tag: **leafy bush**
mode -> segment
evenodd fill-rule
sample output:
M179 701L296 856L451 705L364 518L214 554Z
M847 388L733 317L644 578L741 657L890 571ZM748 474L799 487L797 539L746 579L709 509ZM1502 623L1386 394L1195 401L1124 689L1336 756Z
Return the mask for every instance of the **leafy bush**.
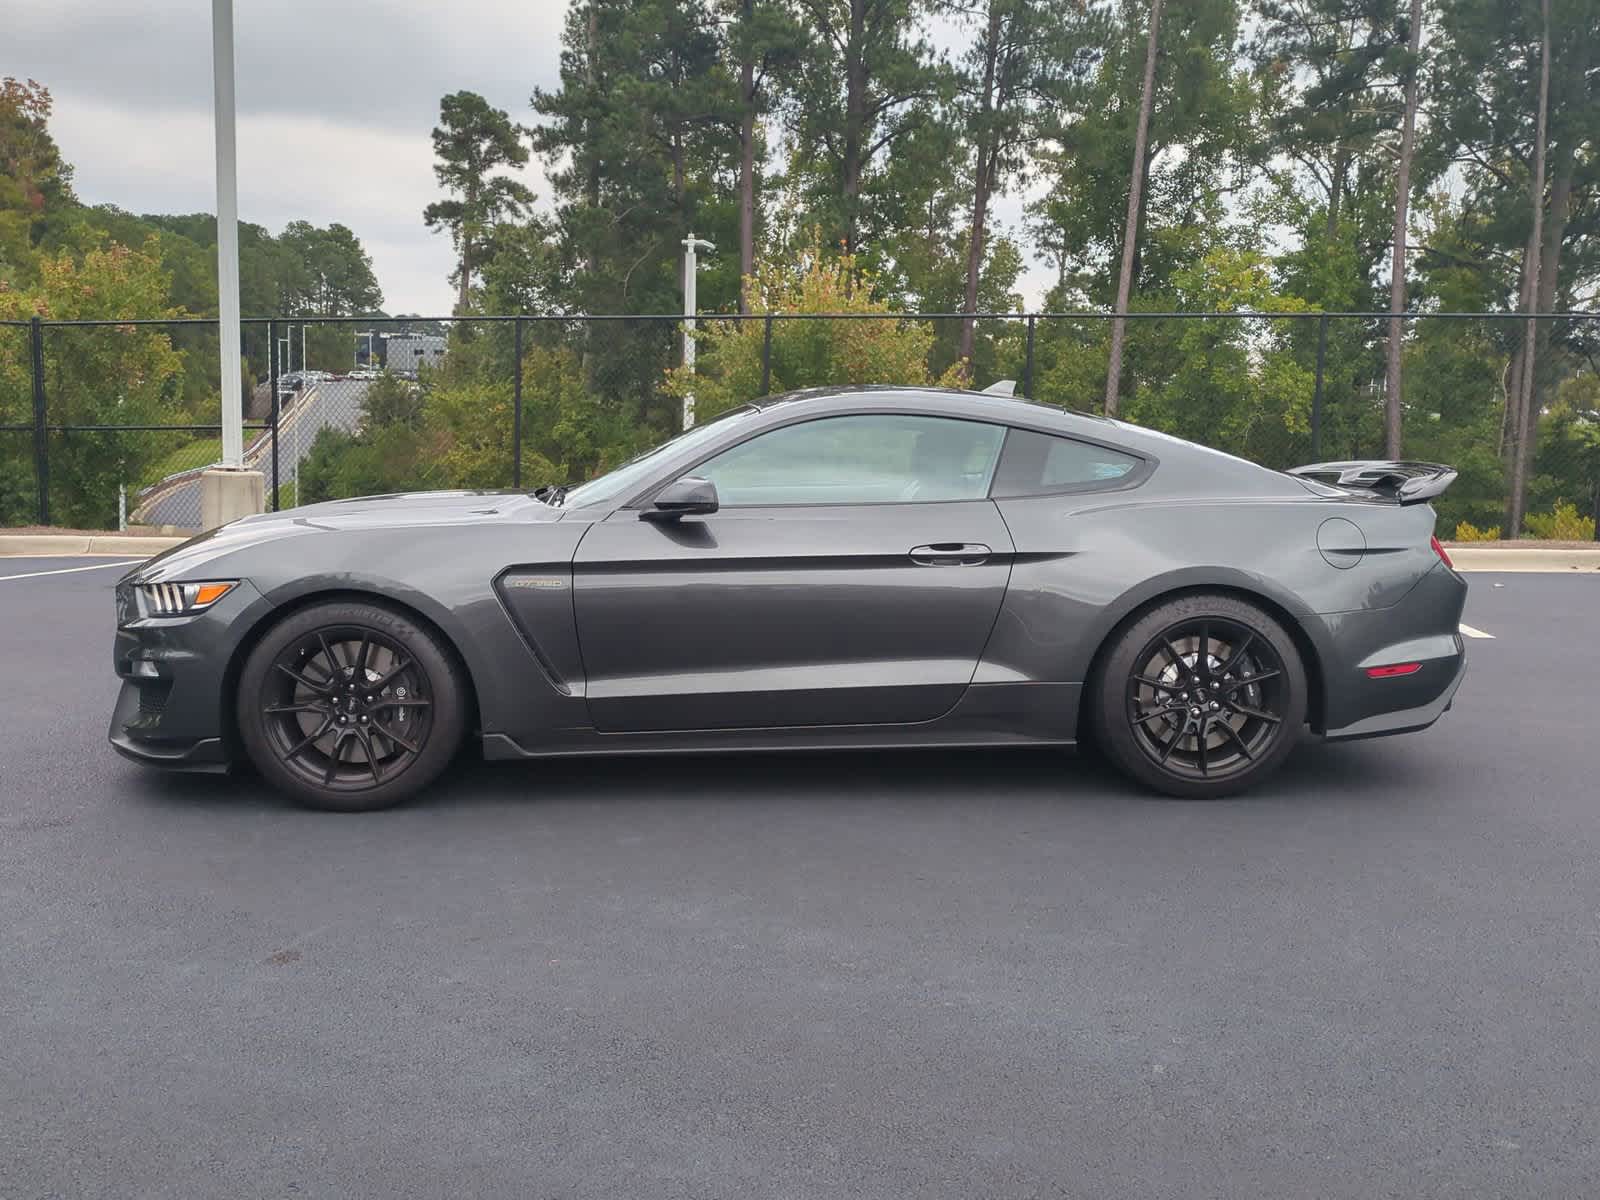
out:
M1461 521L1456 524L1453 540L1457 542L1487 542L1500 540L1501 530L1498 525L1480 529L1468 521Z
M1595 517L1582 517L1573 503L1560 500L1549 514L1527 514L1526 527L1534 537L1545 540L1584 541L1594 541L1596 529Z

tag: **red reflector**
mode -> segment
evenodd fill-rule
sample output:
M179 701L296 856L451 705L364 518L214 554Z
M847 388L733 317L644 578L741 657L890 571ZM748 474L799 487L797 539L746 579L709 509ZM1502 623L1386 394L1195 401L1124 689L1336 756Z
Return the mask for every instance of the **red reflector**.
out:
M1453 562L1444 548L1438 539L1436 535L1430 537L1430 544L1432 549L1448 568L1453 569Z
M1420 671L1422 663L1401 663L1368 668L1366 673L1372 678L1384 678L1410 675Z

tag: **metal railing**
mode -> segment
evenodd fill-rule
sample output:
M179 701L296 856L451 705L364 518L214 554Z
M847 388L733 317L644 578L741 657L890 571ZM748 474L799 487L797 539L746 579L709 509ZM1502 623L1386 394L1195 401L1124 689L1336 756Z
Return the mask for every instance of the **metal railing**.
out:
M675 430L685 380L678 365L683 316L532 314L433 318L283 317L246 319L242 335L246 375L246 463L266 476L270 507L395 486L503 486L574 481ZM199 473L220 457L217 323L194 318L0 323L0 524L200 526ZM1382 456L1383 356L1390 314L1378 312L1191 312L1129 311L1119 415L1279 468L1318 459ZM924 384L951 377L963 322L975 323L975 348L964 384L978 388L1009 377L1020 396L1090 411L1102 408L1109 312L961 313L700 314L697 396L703 415L778 390L826 382ZM1407 314L1403 454L1461 465L1462 479L1440 504L1444 535L1463 523L1491 531L1506 505L1506 398L1528 320L1526 313ZM1589 537L1600 493L1600 313L1540 313L1536 429L1527 505L1544 529ZM406 370L426 364L396 392L392 374L374 376L387 343ZM575 451L563 429L592 418L604 426ZM873 362L892 335L905 334L875 376Z

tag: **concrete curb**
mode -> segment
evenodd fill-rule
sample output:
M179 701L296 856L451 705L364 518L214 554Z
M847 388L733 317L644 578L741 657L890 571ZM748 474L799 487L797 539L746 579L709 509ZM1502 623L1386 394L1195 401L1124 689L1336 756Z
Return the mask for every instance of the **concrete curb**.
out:
M146 558L181 544L188 539L181 537L158 537L154 536L25 534L11 535L0 533L0 557L97 556Z
M1489 547L1447 546L1447 551L1458 570L1465 572L1567 572L1571 571L1600 572L1600 545L1592 549L1490 548Z

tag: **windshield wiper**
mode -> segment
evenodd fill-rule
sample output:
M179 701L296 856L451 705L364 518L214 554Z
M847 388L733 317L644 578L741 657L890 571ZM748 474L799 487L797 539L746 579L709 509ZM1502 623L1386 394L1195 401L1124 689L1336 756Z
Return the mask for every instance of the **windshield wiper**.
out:
M545 485L534 490L532 494L535 498L553 507L558 507L562 505L568 490L565 485Z

